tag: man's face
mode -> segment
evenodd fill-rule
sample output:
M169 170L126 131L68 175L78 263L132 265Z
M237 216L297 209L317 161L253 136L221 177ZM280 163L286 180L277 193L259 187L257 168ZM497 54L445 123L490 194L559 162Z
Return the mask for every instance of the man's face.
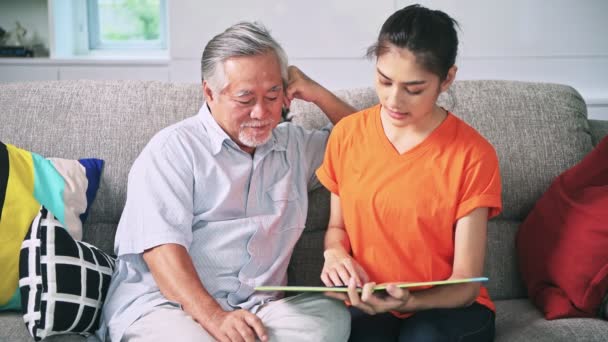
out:
M251 153L259 146L267 142L271 136L272 130L280 121L283 98L283 85L278 58L272 51L262 55L231 58L225 61L224 68L227 84L219 93L212 92L205 81L204 90L207 102L215 119L222 128L244 151Z

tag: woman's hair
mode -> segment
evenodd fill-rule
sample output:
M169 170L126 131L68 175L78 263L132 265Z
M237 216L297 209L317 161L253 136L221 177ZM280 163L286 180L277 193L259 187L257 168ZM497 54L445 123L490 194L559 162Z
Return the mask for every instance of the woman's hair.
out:
M415 55L417 61L426 69L436 75L442 80L446 79L448 71L455 63L458 45L457 33L455 27L459 25L455 20L445 13L438 10L432 10L416 4L405 7L392 14L383 24L376 43L367 49L367 56L371 58L378 58L394 47L407 49Z
M284 84L287 84L287 71L288 63L286 54L280 45L272 37L267 29L261 24L254 22L240 22L230 27L210 40L204 49L201 60L201 67L202 79L207 81L211 89L215 92L221 91L225 86L226 80L224 72L223 63L228 59L234 57L261 55L270 52L274 52L278 59Z

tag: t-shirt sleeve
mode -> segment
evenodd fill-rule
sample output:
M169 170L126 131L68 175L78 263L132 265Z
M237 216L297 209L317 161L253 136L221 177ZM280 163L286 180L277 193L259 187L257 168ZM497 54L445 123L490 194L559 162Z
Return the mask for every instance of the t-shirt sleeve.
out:
M463 181L461 187L459 204L456 213L456 220L457 220L471 213L474 209L488 207L489 211L488 219L496 216L502 211L501 188L501 183L498 159L496 153L492 147L478 159L470 164L464 172Z
M322 163L316 172L317 177L321 184L327 188L331 192L339 196L338 169L340 154L340 146L341 140L339 137L341 131L340 128L340 124L334 129L330 135L325 152L324 158Z
M192 241L193 201L193 188L194 184L193 169L187 155L174 144L150 144L136 160L129 174L126 204L119 225L115 242L117 256L143 253L146 249L165 244L173 243L181 245L188 249Z

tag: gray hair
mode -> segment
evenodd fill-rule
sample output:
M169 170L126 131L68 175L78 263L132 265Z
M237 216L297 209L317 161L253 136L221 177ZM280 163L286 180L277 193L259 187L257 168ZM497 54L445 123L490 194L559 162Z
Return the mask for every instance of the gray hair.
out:
M264 54L273 51L277 56L280 66L284 87L287 83L287 69L288 65L287 56L281 46L272 37L269 32L262 24L255 22L239 22L217 35L208 42L203 52L201 62L201 67L202 79L207 81L211 89L215 92L221 91L226 85L226 78L224 72L224 63L228 58L243 56L252 56Z

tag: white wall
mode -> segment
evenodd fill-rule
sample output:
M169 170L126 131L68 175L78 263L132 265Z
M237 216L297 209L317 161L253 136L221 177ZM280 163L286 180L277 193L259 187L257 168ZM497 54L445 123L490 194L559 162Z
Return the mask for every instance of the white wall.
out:
M200 81L200 56L205 43L213 36L238 20L258 20L264 23L284 46L290 58L290 62L299 66L312 77L331 89L368 86L372 84L372 63L363 58L366 49L374 40L383 21L395 10L413 2L402 0L310 0L306 1L250 0L199 1L195 0L168 0L170 38L169 61L142 64L138 62L111 63L107 65L89 61L73 65L65 61L58 64L51 60L29 65L22 65L0 61L0 82L42 78L116 78L157 79L171 81L196 82ZM590 117L608 119L608 22L603 18L608 12L608 0L513 0L509 1L487 0L420 0L419 2L431 8L444 10L460 22L459 79L504 79L563 83L575 87L588 102Z
M608 120L608 23L604 17L608 11L608 0L534 0L491 1L485 0L420 0L420 4L447 12L460 23L459 79L499 79L553 82L571 85L581 93L589 105L589 116ZM351 1L345 0L313 0L287 3L276 0L261 0L254 3L243 0L212 3L192 2L189 6L173 3L171 9L171 62L170 79L198 81L200 54L205 42L231 24L239 20L259 20L267 25L289 54L291 63L298 65L312 77L332 89L370 86L372 81L372 64L362 57L366 49L374 40L383 21L395 10L414 2L402 0Z

